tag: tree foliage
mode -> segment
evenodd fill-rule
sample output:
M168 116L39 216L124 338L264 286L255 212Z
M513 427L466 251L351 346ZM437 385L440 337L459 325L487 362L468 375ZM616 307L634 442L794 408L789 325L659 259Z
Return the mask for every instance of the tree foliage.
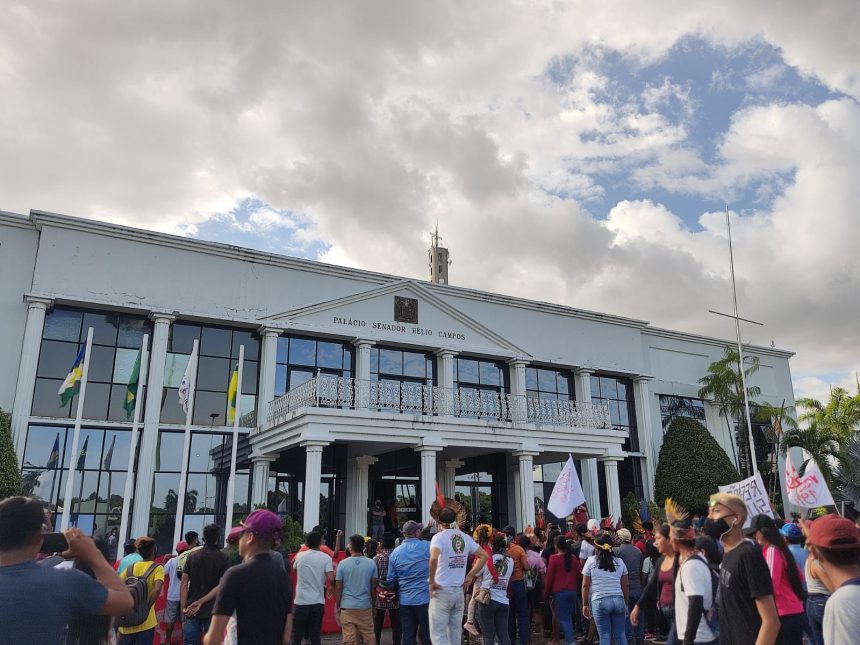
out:
M655 477L655 499L662 501L669 496L691 513L706 514L709 496L717 491L718 486L735 482L741 479L738 472L725 452L702 424L691 418L678 417L672 420L666 432L659 456Z
M20 471L11 434L11 415L0 408L0 499L21 494L22 483Z

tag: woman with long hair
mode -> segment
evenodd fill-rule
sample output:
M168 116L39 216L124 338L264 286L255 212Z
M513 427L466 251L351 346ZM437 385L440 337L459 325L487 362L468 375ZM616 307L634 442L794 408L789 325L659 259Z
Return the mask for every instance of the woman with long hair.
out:
M582 574L581 565L578 558L571 553L571 547L564 536L558 535L555 541L555 547L556 553L550 556L547 571L544 595L545 603L552 599L555 614L562 630L566 645L570 645L576 642L572 617L582 584Z
M498 579L498 574L492 561L492 547L490 543L493 534L493 530L492 526L485 524L481 524L473 531L473 537L478 544L489 556L486 567L485 567L494 582ZM476 626L475 617L477 605L476 595L482 584L483 580L481 575L477 575L475 579L472 588L468 593L470 597L467 608L467 618L464 624L464 630L472 636L480 636L480 632Z
M477 608L477 617L483 637L484 645L494 645L497 638L500 645L511 645L508 629L509 600L507 594L507 589L514 567L514 560L507 555L508 544L504 534L499 534L494 537L492 544L492 563L499 577L495 581L486 564L483 569L482 574L481 589L487 589L489 593L489 604L479 604Z
M777 611L780 621L780 629L776 641L776 645L802 645L805 622L805 595L801 572L781 533L777 529L774 520L767 515L762 514L754 517L744 531L747 536L753 537L762 548L764 556L771 574Z
M614 640L617 645L627 645L626 622L628 600L628 573L624 562L613 554L612 538L607 534L602 534L593 541L597 552L586 561L583 571L583 616L589 620L593 615L601 643L610 643Z
M647 583L638 602L631 612L630 619L632 624L637 624L641 613L646 607L651 608L656 607L666 624L667 632L666 645L677 645L674 609L674 574L676 553L670 541L670 526L662 523L654 534L654 546L661 555L652 569Z

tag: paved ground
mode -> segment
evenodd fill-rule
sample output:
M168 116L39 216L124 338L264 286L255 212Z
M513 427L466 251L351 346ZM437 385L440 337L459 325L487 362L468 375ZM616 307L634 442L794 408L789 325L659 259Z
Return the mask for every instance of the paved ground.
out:
M324 634L321 640L324 645L335 645L342 642L340 633L334 633L332 634ZM392 645L391 634L390 629L384 629L380 645ZM548 643L548 639L539 638L536 634L532 635L531 645L544 645ZM646 644L650 644L652 641L645 641ZM467 645L464 641L463 645ZM595 638L595 643L597 642Z

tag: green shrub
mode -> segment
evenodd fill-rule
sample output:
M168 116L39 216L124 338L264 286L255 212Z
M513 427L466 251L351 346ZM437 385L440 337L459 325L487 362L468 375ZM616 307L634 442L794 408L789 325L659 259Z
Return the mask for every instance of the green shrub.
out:
M639 501L634 492L630 491L622 500L621 504L623 525L629 529L634 526L636 516L639 510Z
M706 514L709 496L717 491L718 486L735 482L740 479L738 472L725 452L702 424L691 418L678 417L671 422L666 432L659 456L655 477L655 497L661 504L668 496L691 513Z
M21 494L22 483L20 470L11 434L11 415L0 408L0 499Z

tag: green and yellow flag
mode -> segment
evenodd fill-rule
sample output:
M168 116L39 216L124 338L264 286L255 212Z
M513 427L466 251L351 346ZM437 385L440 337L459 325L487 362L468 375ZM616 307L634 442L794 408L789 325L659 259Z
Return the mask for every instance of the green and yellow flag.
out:
M69 373L61 385L58 391L61 407L67 405L71 400L80 390L80 383L83 376L83 368L86 346L82 346Z
M129 381L123 407L126 412L127 418L131 418L133 414L136 404L138 391L141 356L141 352L138 353Z
M232 374L229 382L228 391L228 424L234 424L237 406L238 384L238 363Z

